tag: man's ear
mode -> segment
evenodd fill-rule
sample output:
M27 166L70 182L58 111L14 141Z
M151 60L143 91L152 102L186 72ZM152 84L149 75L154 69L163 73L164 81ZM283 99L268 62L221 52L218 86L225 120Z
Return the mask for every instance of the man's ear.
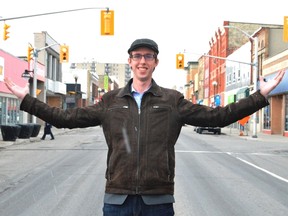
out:
M157 57L156 61L156 65L160 64L159 63L159 59Z

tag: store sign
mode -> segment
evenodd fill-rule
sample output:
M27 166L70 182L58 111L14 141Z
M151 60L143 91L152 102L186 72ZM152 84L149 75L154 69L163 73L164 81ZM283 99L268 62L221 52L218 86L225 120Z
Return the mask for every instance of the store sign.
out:
M216 107L221 105L221 96L219 95L215 95L214 99L215 103L215 105Z
M104 75L104 88L107 92L108 90L108 85L109 79L108 75Z

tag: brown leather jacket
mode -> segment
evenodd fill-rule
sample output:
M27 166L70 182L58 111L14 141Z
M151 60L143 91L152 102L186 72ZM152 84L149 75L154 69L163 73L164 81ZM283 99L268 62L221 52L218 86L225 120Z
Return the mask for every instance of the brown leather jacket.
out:
M182 94L175 90L168 89L158 86L153 79L151 88L143 95L141 109L138 110L137 104L131 93L132 78L124 88L111 91L105 94L100 102L91 106L80 108L62 110L54 107L50 107L46 104L28 95L24 99L21 104L21 109L46 121L58 128L79 128L102 125L108 148L106 178L106 192L120 194L174 194L175 158L174 146L177 140L182 127L185 124L197 126L215 126L224 127L260 109L268 104L266 98L261 95L259 91L236 103L232 103L224 107L218 107L214 109L210 107L191 103L187 100L185 100Z

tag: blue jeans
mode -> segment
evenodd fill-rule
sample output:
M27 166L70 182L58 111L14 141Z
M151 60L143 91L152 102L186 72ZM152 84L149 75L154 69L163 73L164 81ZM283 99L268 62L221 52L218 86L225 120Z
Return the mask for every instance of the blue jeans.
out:
M162 204L152 205L146 205L143 201L140 195L129 195L125 201L122 205L117 205L104 203L103 211L103 215L106 216L173 216L174 214L173 203Z

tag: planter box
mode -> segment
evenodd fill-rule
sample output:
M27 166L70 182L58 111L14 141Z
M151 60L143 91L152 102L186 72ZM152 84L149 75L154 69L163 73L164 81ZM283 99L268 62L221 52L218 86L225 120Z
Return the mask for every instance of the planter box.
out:
M20 133L21 127L22 126L17 125L1 125L1 130L3 141L15 141L18 137Z
M29 124L33 126L33 130L31 136L32 137L37 137L40 131L41 127L41 125L39 124L33 123L31 123Z
M33 124L27 123L29 124L16 124L18 125L21 127L20 134L19 132L18 138L26 139L30 138L34 129L34 128Z

